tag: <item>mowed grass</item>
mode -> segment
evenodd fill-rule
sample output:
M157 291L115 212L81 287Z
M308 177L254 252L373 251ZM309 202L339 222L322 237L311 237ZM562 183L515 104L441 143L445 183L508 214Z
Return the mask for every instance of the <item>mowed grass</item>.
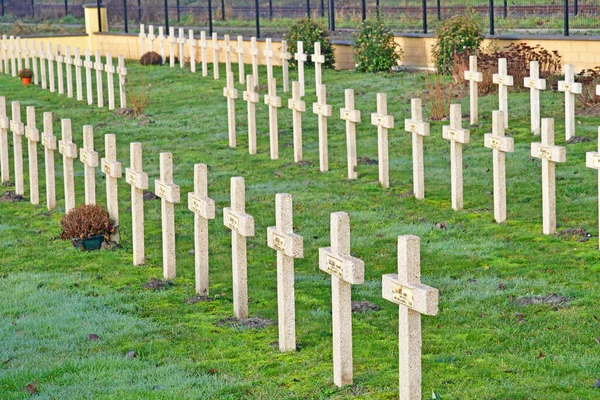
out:
M0 203L0 253L1 299L0 392L3 398L28 398L25 386L34 381L42 398L332 398L392 399L398 396L398 307L381 299L381 275L397 271L397 235L411 234L421 236L422 282L440 289L440 315L423 318L423 394L429 397L433 391L444 399L551 399L596 398L599 389L591 388L600 376L597 340L600 335L598 275L597 173L585 167L585 152L596 149L598 117L577 117L577 135L589 138L592 142L567 145L567 162L557 166L557 214L560 230L583 227L594 236L588 241L541 234L541 162L530 158L530 142L540 140L529 133L529 93L509 93L510 125L508 132L515 140L515 152L507 155L508 223L493 222L492 151L483 147L483 134L491 130L491 111L497 108L497 96L480 98L480 125L471 128L471 143L464 148L464 211L454 212L450 205L449 143L441 138L442 122L434 122L425 143L425 201L412 198L411 138L402 127L410 112L410 97L421 96L427 106L425 74L362 74L346 71L327 71L323 74L334 116L329 119L329 172L319 173L316 115L309 111L303 115L304 165L293 163L291 111L286 108L288 95L281 93L281 71L275 69L284 108L279 110L280 160L269 160L268 107L258 104L258 155L248 155L246 103L237 100L238 147L228 148L223 65L219 82L178 68L144 67L129 63L129 85L150 84L150 100L143 119L129 119L32 86L24 88L18 80L0 75L1 95L21 102L24 121L26 105L35 105L40 130L43 111L55 112L54 131L60 137L60 118L71 118L74 140L82 146L82 125L94 126L96 150L103 156L103 134L117 134L119 161L129 166L129 142L143 142L145 169L152 183L159 175L159 152L173 152L175 183L180 184L183 203L176 206L177 276L172 287L156 292L143 288L148 279L162 277L160 201L145 202L147 263L141 267L132 267L129 185L119 180L121 250L80 253L58 238L64 207L61 157L56 157L58 207L54 213L46 213L43 167L40 174L42 204ZM275 224L275 194L285 192L294 195L294 230L305 238L305 258L296 261L297 352L283 354L278 351L276 324L259 331L215 325L232 314L231 234L223 225L222 208L229 205L230 177L242 176L246 179L247 212L256 218L256 236L248 239L249 314L277 321L276 254L266 246L266 228ZM318 270L318 247L329 246L329 214L339 210L351 214L352 255L365 260L365 284L353 286L353 299L375 302L382 311L353 314L354 384L340 389L332 384L331 304L329 276ZM209 164L209 196L216 200L217 218L209 223L211 303L186 304L194 291L193 215L187 208L186 193L192 190L194 163ZM378 165L364 162L377 159L376 129L369 124L378 92L387 92L389 113L395 116L396 128L390 131L390 189L378 185ZM345 123L338 118L346 88L354 88L362 121L357 128L359 165L357 181L347 181ZM557 144L564 145L563 93L542 92L542 116L556 118ZM553 293L570 298L568 305L519 305L515 300L529 296L546 296ZM76 162L76 201L83 204L83 166ZM307 70L307 110L316 99L313 71ZM105 204L103 173L97 172L98 203ZM264 95L266 71L261 67L260 84ZM89 333L99 334L100 341L87 342ZM468 99L462 99L463 115L468 114ZM126 357L132 349L137 357Z

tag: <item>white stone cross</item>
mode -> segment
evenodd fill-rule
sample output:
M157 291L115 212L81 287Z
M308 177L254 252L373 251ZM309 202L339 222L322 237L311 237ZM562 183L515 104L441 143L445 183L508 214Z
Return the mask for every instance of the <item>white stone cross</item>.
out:
M201 53L202 75L204 77L208 76L207 56L207 52L208 44L206 40L206 36L205 31L201 31L201 36L200 43Z
M23 159L22 138L25 133L25 127L21 120L21 113L20 102L16 101L11 102L12 111L10 125L11 132L13 133L13 154L15 174L15 192L19 195L24 195Z
M294 55L294 59L295 59L297 63L298 75L298 81L300 84L301 97L305 95L305 89L304 68L304 64L308 59L307 54L304 53L303 48L303 42L298 40L297 45L297 51Z
M141 51L140 56L142 56L146 53L145 46L146 36L145 32L145 28L144 24L140 24L140 32L138 36L139 36L140 42L140 47Z
M443 126L443 138L450 141L451 183L451 201L453 210L459 210L463 208L463 165L462 148L463 144L469 143L470 135L470 131L461 127L461 104L450 104L450 125Z
M116 71L119 77L119 84L120 106L121 108L125 108L127 105L126 92L127 94L126 87L126 83L127 69L125 65L124 55L119 55L118 61L118 65Z
M103 92L103 79L102 72L104 68L101 57L99 51L95 51L95 61L94 66L96 73L97 97L98 107L104 107Z
M16 53L17 71L21 70L22 68L22 55L21 57L22 52L21 43L21 39L20 37L16 37L16 45L15 49Z
M228 35L224 35L224 50L225 54L226 72L226 80L228 75L232 75L233 74L231 66L231 54L233 51L233 49L230 42L230 36ZM232 78L232 82L233 84L233 80Z
M420 238L412 235L398 236L398 274L387 274L382 276L382 297L387 300L399 305L399 400L422 400L422 347L421 314L430 315L438 315L439 293L437 289L420 283Z
M470 91L470 124L472 125L477 124L478 120L478 82L483 82L483 74L477 71L477 56L472 54L469 58L469 64L470 70L464 72L464 79L469 81Z
M155 34L154 33L154 27L153 25L149 25L148 34L147 36L149 41L149 51L154 51L154 41L156 38ZM144 54L143 52L142 56Z
M598 146L598 152L586 152L586 167L598 170L600 170L600 128L598 128L598 139L599 137ZM598 186L598 191L599 195L598 198L600 198L600 175L599 173L598 178L599 185ZM598 216L599 220L600 225L600 202L598 208L599 212ZM599 249L600 247L600 241L599 243Z
M574 81L574 66L571 64L564 64L565 81L558 81L558 90L565 93L565 132L567 141L575 136L575 94L582 94L582 84Z
M514 142L513 138L507 137L505 135L502 112L497 110L492 112L492 133L484 135L484 146L493 149L493 173L494 195L494 218L497 223L501 223L506 221L506 193L505 152L514 152Z
M244 45L243 36L239 35L238 37L237 35L237 44L236 51L238 58L238 63L239 83L241 84L245 84L245 71L244 56L245 50Z
M281 40L281 46L280 57L282 69L283 89L284 93L287 93L289 90L289 61L291 58L291 54L289 53L286 40Z
M66 72L66 78L67 94L68 98L73 98L73 82L72 71L73 59L71 56L71 50L70 46L66 46L66 52L64 60L65 64Z
M311 55L311 60L314 64L315 68L315 87L318 88L322 83L322 66L325 62L325 57L321 53L321 42L314 42L314 54Z
M92 205L96 204L96 169L99 165L99 159L98 154L94 149L94 138L93 127L90 125L83 125L83 146L79 152L79 159L84 165L85 205Z
M539 92L546 89L546 80L539 78L539 61L530 61L530 76L524 78L524 86L530 88L530 103L531 125L531 132L535 135L540 135L540 107Z
M5 96L0 96L0 183L4 183L10 181L9 154L8 134L9 122L6 112L6 100Z
M219 52L220 48L218 42L218 37L217 33L213 33L212 38L213 60L213 79L218 80L220 76L219 71Z
M542 160L542 192L543 214L543 234L549 235L556 232L556 200L555 163L560 162L566 162L566 148L561 146L554 145L554 119L550 118L543 118L541 122L541 143L537 142L531 143L531 156Z
M248 138L249 154L253 155L256 154L256 113L255 111L256 105L259 101L259 94L255 90L254 79L253 75L248 75L246 82L247 86L247 90L243 92L243 98L247 103L248 134Z
M115 68L113 64L111 54L107 52L106 55L106 63L104 67L107 77L108 99L109 106L109 110L114 110L115 106L114 78Z
M57 45L56 64L57 77L58 85L58 94L64 94L64 82L63 69L64 57L62 53L61 45Z
M162 62L162 65L164 65L166 61L165 52L165 43L164 43L166 38L164 34L164 31L162 26L158 27L159 33L157 37L159 41L159 50Z
M185 53L184 46L186 42L186 40L183 28L179 28L178 33L177 42L179 46L178 52L179 58L179 65L182 70L185 66Z
M272 42L270 38L267 38L265 42L265 50L263 51L263 55L266 59L267 75L267 81L269 82L273 77L273 62L274 52L272 48Z
M208 228L208 219L215 219L215 204L214 200L208 197L208 168L206 164L194 164L194 192L188 193L188 209L194 213L194 240L195 262L195 283L196 293L202 296L209 296L209 254L208 241L209 237Z
M23 53L24 57L24 68L30 68L30 59L29 61L30 55L30 51L27 38L24 38L23 44L24 48L22 55Z
M31 66L33 74L33 81L35 85L38 85L39 83L38 65L37 54L36 44L35 40L31 40L31 48L27 47L26 46L27 53L28 51L30 58L31 56ZM0 70L1 68L1 61L0 63Z
M233 74L228 72L226 75L227 86L223 90L223 96L227 98L228 121L228 125L229 147L236 148L236 128L235 105L235 101L238 97L238 90L234 86L233 78Z
M175 35L175 28L170 26L169 31L168 41L169 43L170 67L174 69L175 63L175 46L177 42L177 39Z
M254 218L245 212L245 185L243 177L231 177L231 207L225 207L223 210L224 225L232 231L232 247L233 303L235 317L239 319L246 319L248 316L248 295L246 238L254 236Z
M54 65L55 57L52 49L52 45L50 42L48 45L48 49L46 58L48 62L48 71L49 91L52 93L56 92L55 91L55 82Z
M331 213L330 222L331 247L319 248L319 269L331 275L332 305L333 362L334 370L334 384L339 387L353 383L352 331L351 285L364 283L364 261L351 256L350 249L350 223L349 214L342 212Z
M340 118L346 121L346 136L347 152L348 174L348 179L352 180L357 178L357 166L356 143L356 124L361 122L361 115L360 111L355 109L354 98L354 89L345 89L345 107L340 110Z
M9 63L8 50L9 48L7 40L7 35L2 35L2 39L3 45L2 44L4 67L4 73L7 74L9 73Z
M255 86L259 86L258 60L259 52L256 41L256 37L252 36L254 37L251 37L251 45L249 50L249 54L252 56L252 74L254 79L255 85Z
M143 172L142 157L142 143L134 142L130 144L130 167L126 169L125 173L126 177L126 181L131 187L131 193L132 229L133 259L134 267L145 263L144 226L144 201L143 196L144 190L148 189L149 185L148 177L147 173Z
M319 153L320 167L320 172L325 172L329 170L328 157L328 132L327 117L332 116L332 106L327 104L326 85L321 85L317 87L317 102L313 104L313 113L318 116Z
M276 226L267 228L267 245L277 251L277 279L279 347L281 352L296 351L295 316L294 275L294 258L303 258L304 254L303 237L293 233L293 217L292 196L288 194L276 194Z
M10 39L10 43L11 59L11 63L12 77L16 77L17 75L16 54L16 50L15 39L11 34Z
M293 130L294 159L296 163L302 161L302 113L306 111L305 102L301 100L299 82L295 81L292 84L292 98L288 100L288 108L292 110Z
M93 95L92 68L95 66L91 60L90 50L86 48L85 55L85 59L84 64L86 76L86 92L88 106L93 104Z
M424 173L423 144L423 137L430 135L430 124L423 121L422 112L422 103L420 98L413 98L411 101L411 119L405 119L405 131L412 133L412 147L413 169L413 191L416 199L422 200L425 196Z
M385 93L377 93L377 113L371 113L371 124L377 127L378 135L378 153L379 175L379 180L383 188L389 188L389 161L388 138L388 129L394 128L394 117L387 114L387 97Z
M57 147L57 140L53 133L53 125L52 112L44 112L43 117L43 121L42 144L45 149L45 162L46 184L46 201L48 210L54 210L56 206L55 171L55 165L54 154Z
M81 68L83 65L82 61L79 46L75 50L75 55L73 63L75 66L76 88L76 99L79 101L83 100L82 85L82 73Z
M39 53L40 61L41 86L42 89L46 89L47 87L46 64L46 56L45 47L43 42L40 42L40 49Z
M106 192L107 210L110 217L114 224L115 228L114 232L111 236L111 240L118 243L119 241L119 218L118 195L118 179L122 177L122 172L121 163L117 161L116 138L115 134L105 134L105 157L101 159L101 168L106 177Z
M273 77L268 83L268 93L264 97L264 102L269 108L269 121L270 143L270 155L271 159L278 159L278 113L277 108L282 107L281 97L276 96L276 81Z
M507 62L506 58L499 58L498 61L498 73L493 75L493 83L498 85L499 105L499 110L503 112L504 120L504 124L505 128L508 128L508 86L513 86L513 76L508 75L507 68Z
M65 214L75 207L75 201L74 172L73 163L76 158L77 160L77 146L72 140L71 119L62 119L61 123L62 133L62 140L59 141L59 153L63 155L63 172L64 184L65 206Z
M39 131L36 126L35 106L27 106L26 111L27 121L27 125L25 129L25 135L28 140L29 177L30 183L30 199L31 203L36 205L39 204L39 188L38 167L37 144L40 140Z
M173 162L171 153L160 153L160 180L155 180L155 192L157 196L161 198L162 224L163 270L163 275L165 279L173 279L176 275L176 253L174 204L180 202L180 190L179 186L173 183Z
M191 28L189 31L189 38L187 41L188 47L189 45L190 63L190 68L191 72L196 72L196 52L197 42L194 36L194 32Z

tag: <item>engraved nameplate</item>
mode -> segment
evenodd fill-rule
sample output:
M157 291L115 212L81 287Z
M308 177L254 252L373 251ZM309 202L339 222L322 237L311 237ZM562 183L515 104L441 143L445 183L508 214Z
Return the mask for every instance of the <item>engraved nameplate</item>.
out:
M273 247L277 250L283 252L285 251L285 238L275 233L273 233Z
M159 196L161 198L165 199L167 194L167 189L165 185L159 182L156 182L156 186L157 196Z
M551 159L552 153L551 149L546 147L540 147L538 150L538 157L547 159Z
M107 175L111 175L111 165L106 161L105 160L102 164L102 171Z
M81 162L85 164L88 164L89 160L88 157L88 153L83 151L80 154L81 158Z
M227 225L231 230L238 231L239 229L239 219L237 216L230 214L228 216Z
M343 272L343 261L329 255L326 255L326 270L329 274L339 276L337 277L342 278Z
M66 155L66 147L65 143L60 143L59 152L62 154Z
M457 140L459 135L459 131L449 128L448 128L445 133L446 133L446 138L450 140Z
M406 129L408 132L417 133L418 133L418 125L412 122L408 122L407 125Z
M126 182L133 186L137 185L136 184L136 173L132 171L127 171L126 180Z
M42 137L42 144L44 147L48 147L48 141L46 136L44 134Z
M490 147L494 149L501 150L501 143L498 139L491 137L489 139L489 143Z
M394 283L392 285L392 297L394 301L400 304L410 307L414 307L414 293L413 289L404 286L400 284Z
M191 207L193 212L197 213L201 213L202 211L202 203L198 198L194 197L190 197L191 203Z

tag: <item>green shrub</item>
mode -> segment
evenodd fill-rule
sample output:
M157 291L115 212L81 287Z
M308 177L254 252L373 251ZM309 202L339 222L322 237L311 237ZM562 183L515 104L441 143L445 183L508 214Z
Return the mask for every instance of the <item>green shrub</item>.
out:
M472 10L462 15L455 16L443 22L437 32L437 39L433 46L433 55L438 72L443 73L447 73L451 72L453 65L453 61L455 54L465 53L470 54L474 53L478 50L483 38L483 30L481 22L479 18Z
M293 57L293 54L297 52L297 41L303 41L304 53L308 54L308 60L304 66L310 67L314 66L311 60L310 55L314 53L314 42L321 42L321 54L323 54L325 59L324 68L334 68L335 59L333 46L323 25L313 20L307 18L303 18L291 26L289 32L283 37L287 40L289 52L292 54L291 65L296 66L296 62Z
M356 69L361 72L378 72L389 71L392 67L397 66L403 55L403 51L401 47L395 43L393 34L379 17L373 20L369 19L362 22L357 33L355 35L353 48L354 52L353 56L357 64Z

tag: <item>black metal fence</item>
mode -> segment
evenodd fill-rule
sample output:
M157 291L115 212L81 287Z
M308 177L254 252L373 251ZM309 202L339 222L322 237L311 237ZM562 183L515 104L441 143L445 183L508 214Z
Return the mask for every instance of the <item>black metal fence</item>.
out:
M213 25L243 27L258 31L262 27L273 27L289 26L289 20L303 17L322 18L331 31L355 28L363 19L379 14L395 31L414 32L432 32L445 19L472 10L479 15L489 34L505 33L564 34L600 34L600 0L396 0L334 0L291 0L104 0L111 24L127 31L138 23L168 25L177 21L177 25L206 26L212 31ZM0 16L4 18L19 18L26 21L58 20L67 16L73 17L65 21L75 22L84 16L82 4L93 2L89 0L0 0Z

